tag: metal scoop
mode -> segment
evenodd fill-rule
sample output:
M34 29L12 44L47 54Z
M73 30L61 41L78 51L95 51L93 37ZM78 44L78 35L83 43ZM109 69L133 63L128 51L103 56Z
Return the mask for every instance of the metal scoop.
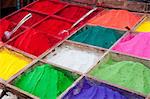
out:
M13 30L9 32L10 31L6 31L5 30L4 35L7 40L10 39L10 38L20 27L22 25L28 20L32 17L32 14L30 13L26 15L17 25Z
M61 31L59 34L62 34L66 32L66 33L70 33L68 32L77 25L89 15L96 10L97 10L97 7L96 7L92 9L83 16L76 22L71 26L72 27L66 30Z

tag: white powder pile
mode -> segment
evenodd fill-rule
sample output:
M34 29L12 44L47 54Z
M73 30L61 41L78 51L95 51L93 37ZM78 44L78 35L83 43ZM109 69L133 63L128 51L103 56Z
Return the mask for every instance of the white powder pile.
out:
M61 46L56 48L54 52L50 53L45 59L49 62L51 62L65 67L78 71L83 73L87 72L87 71L91 66L95 65L103 54L103 52L99 52L94 50L95 51L87 50L89 49L83 50L82 48L82 51L79 47L75 46L72 45L72 46L64 44L62 45Z

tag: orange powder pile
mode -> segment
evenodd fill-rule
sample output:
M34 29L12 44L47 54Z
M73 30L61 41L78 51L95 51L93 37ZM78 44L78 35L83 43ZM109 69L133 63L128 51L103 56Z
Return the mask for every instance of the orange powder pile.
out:
M130 12L126 10L109 10L109 11L102 13L104 14L100 13L95 17L90 20L89 21L88 23L92 25L96 25L108 27L119 29L123 30L127 30L125 28L127 25L130 29L131 28L135 25L137 24L141 17L140 15L136 15L135 13Z

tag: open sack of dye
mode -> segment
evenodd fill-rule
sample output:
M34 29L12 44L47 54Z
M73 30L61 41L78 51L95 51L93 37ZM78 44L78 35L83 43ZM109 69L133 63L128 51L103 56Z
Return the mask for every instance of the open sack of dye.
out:
M28 8L34 10L41 12L43 12L49 14L53 14L62 9L65 5L64 3L58 2L47 0L43 0L39 1L29 6Z
M141 33L133 34L129 34L120 41L113 49L114 50L125 53L137 56L139 57L150 58L150 32L146 33Z
M95 25L103 26L113 28L124 30L126 30L125 27L128 26L130 28L134 27L140 20L141 18L141 16L136 14L132 12L130 12L126 10L107 10L109 11L105 11L101 13L100 13L95 17L90 20L89 20L88 24Z
M25 91L26 91L36 96L40 97L40 99L56 99L57 95L58 96L64 91L73 83L74 79L70 77L69 77L62 72L57 70L50 65L48 64L44 64L42 65L37 65L32 69L26 72L14 81L14 85Z
M96 78L108 81L118 85L123 86L132 90L146 94L149 94L150 92L150 78L149 80L150 74L150 68L149 68L142 64L138 62L128 61L122 61L118 62L111 59L108 59L110 60L106 62L108 63L104 63L100 65L99 66L101 67L94 69L96 70L91 71L91 75L95 76Z
M3 19L4 20L0 20L0 41L2 42L6 42L7 40L3 37L5 36L4 33L6 31L12 31L12 30L15 26L11 21ZM11 37L11 38L20 33L25 29L23 28L19 28Z
M23 33L18 37L14 40L9 43L11 45L26 52L34 55L37 56L41 55L43 53L50 48L51 48L59 42L59 39L57 39L51 36L47 36L45 33L37 31L33 29L30 29L28 30Z
M22 69L31 62L31 59L28 58L22 55L23 54L16 53L5 48L1 48L3 49L0 49L0 78L5 79L3 80L7 80L15 74Z
M70 38L68 39L70 40L83 43L96 46L106 48L110 48L123 34L123 32L117 30L106 28L101 27L97 26L89 26L85 27L80 30Z
M118 88L114 87L111 86L103 83L94 81L91 79L84 78L81 80L72 88L64 95L62 99L144 99L144 98L135 94L127 92Z

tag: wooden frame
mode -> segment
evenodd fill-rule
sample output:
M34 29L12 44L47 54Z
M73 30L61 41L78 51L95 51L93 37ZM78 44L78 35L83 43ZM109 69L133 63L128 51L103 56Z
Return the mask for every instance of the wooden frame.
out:
M44 57L53 51L56 47L60 46L63 42L66 43L72 44L76 46L82 46L84 50L85 49L87 48L93 50L94 49L101 51L99 50L104 50L105 52L103 56L99 59L99 63L106 60L104 59L109 55L113 55L113 57L119 60L127 59L128 60L138 61L146 65L148 65L149 68L150 66L150 59L140 59L131 55L126 54L114 51L112 51L112 49L121 39L127 35L129 31L125 32L123 36L116 42L114 44L111 48L107 49L102 48L86 44L84 44L68 40L67 39L77 32L79 30L85 26L90 24L85 24L83 25L71 32L71 34L63 40L51 48L46 50L45 52L38 57L35 56L20 50L16 48L9 45L9 43L21 35L26 31L29 29L29 27L28 26L22 26L26 29L25 30L9 40L9 41L0 44L0 48L6 47L7 48L18 53L20 53L27 57L31 58L33 61L24 68L18 72L18 73L13 76L7 81L1 81L0 79L0 87L4 88L4 87L8 90L9 90L15 94L20 95L18 96L24 97L28 99L28 97L35 99L39 98L32 95L27 92L23 91L20 89L12 85L12 82L18 77L28 70L32 68L38 63L40 64L40 62L43 63L47 63L52 65L56 68L62 69L73 73L74 74L78 74L79 76L79 78L68 88L59 96L57 97L60 99L74 86L83 78L86 77L101 83L104 83L114 87L119 88L140 96L146 97L147 96L143 94L132 90L130 90L121 86L114 84L101 80L99 80L89 75L90 71L94 69L98 63L94 63L96 64L91 67L85 74L75 71L71 69L66 68L53 63L46 62L43 58ZM41 14L47 16L40 21L36 23L32 26L30 28L31 28L33 28L51 17L57 18L61 20L65 20L66 22L66 18L62 18L58 16L56 16L57 13L65 8L70 4L66 2L64 7L58 11L52 14L55 14L53 15L49 15L46 13L38 11L33 10L28 7L31 6L37 2L39 2L38 0L34 2L19 10L3 18L2 20L12 16L22 10L24 10L39 14ZM133 30L140 24L138 23L142 23L145 19L146 14L142 13L140 13L141 16L142 14L144 15L141 19L131 30ZM72 20L67 19L68 22L74 23L74 21ZM51 2L57 2L58 4L58 1L48 0ZM84 7L88 9L92 7ZM109 10L111 8L106 8L106 10ZM147 99L150 99L150 97L147 97ZM96 6L95 4L91 6ZM140 14L136 12L138 12L139 11L135 12L135 13ZM99 13L103 13L104 11L102 11L102 12ZM124 8L120 8L118 9L122 9ZM73 4L72 4L70 5L75 5ZM128 9L126 10L131 10L129 9ZM98 6L99 7L99 5L96 5ZM100 8L101 10L101 6ZM107 28L106 26L105 28ZM122 31L121 29L120 31ZM103 10L103 7L102 9Z

